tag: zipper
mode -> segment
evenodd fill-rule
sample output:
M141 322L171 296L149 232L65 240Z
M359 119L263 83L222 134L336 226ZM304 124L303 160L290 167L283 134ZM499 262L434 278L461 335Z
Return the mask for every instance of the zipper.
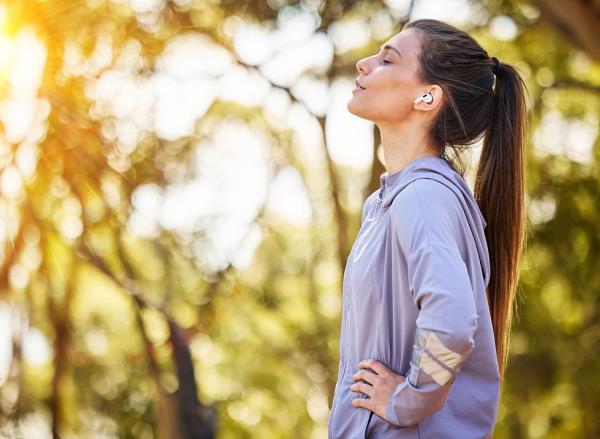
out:
M336 388L331 410L331 416L328 428L328 439L333 439L333 433L332 429L334 422L335 412L339 396L341 392L341 386L344 380L348 361L347 362L348 350L348 346L345 346L344 352L340 359L342 363L342 370L338 378L338 383L336 383L336 387L340 386L339 388ZM347 331L347 321L349 317L349 295L343 298L344 307L341 332L343 336L341 342L346 342L348 338ZM349 263L351 263L349 259Z
M329 431L329 439L332 439L333 435L332 426L333 428L334 423L334 419L336 412L335 412L340 392L341 392L341 387L336 391L334 400L332 404L332 413ZM340 376L341 380L340 385L342 382L343 384L346 367L346 362L344 359L343 364L343 368L342 372Z
M381 179L381 187L378 194L378 198L377 202L379 205L377 209L375 221L377 222L379 219L380 214L382 209L381 208L383 204L383 195L386 183L386 179ZM370 423L372 419L373 413L374 412L370 411L368 417L366 424L364 429L363 436L366 439L367 437L367 433Z
M332 403L330 424L328 429L329 431L328 438L331 439L333 438L333 433L332 428L334 425L334 419L336 412L335 412L339 396L341 392L341 385L343 383L346 369L347 362L345 356L347 355L346 351L344 357L341 359L342 363L342 370L339 376L340 381L338 383L340 386L336 389L334 399Z
M335 411L341 389L337 389L332 403L331 414L328 427L328 439L332 439L333 437L332 427L334 423ZM344 301L345 314L342 327L342 332L344 335L344 341L347 341L348 335L345 330L347 325L347 320L349 317L349 310L350 306L349 301L349 294ZM349 349L347 345L344 354L345 355L341 358L342 364L342 371L339 377L343 383L348 362L347 358L349 354ZM378 194L377 204L382 205L382 199L385 186L385 179L381 180L382 184ZM364 436L366 437L367 430L370 424L373 413L372 410L369 414L367 422L364 431ZM378 221L381 210L379 207L376 213L375 221ZM364 237L364 233L356 238L359 240ZM350 259L347 263L351 263Z
M373 414L373 413L374 412L370 411L369 415L364 431L364 438L366 439L367 437L367 431L371 421Z

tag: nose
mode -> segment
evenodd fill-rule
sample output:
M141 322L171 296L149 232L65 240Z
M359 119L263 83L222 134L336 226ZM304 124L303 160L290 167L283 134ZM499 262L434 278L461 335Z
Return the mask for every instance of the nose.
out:
M363 74L367 73L366 66L366 59L368 58L362 58L364 59L360 59L356 64L356 68L359 73L363 73Z

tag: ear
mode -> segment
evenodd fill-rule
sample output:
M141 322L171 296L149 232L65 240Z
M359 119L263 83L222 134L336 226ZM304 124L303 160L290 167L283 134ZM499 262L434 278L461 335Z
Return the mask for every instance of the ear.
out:
M444 97L443 93L443 89L438 85L435 84L425 87L421 90L421 94L430 93L433 97L433 101L429 104L425 102L421 101L422 102L413 103L413 109L421 111L434 111L441 107Z

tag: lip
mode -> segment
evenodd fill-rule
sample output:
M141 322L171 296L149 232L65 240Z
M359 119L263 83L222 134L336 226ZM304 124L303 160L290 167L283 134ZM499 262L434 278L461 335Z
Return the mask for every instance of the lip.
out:
M363 90L366 88L362 86L358 80L357 78L355 81L355 84L356 88Z
M364 89L359 87L360 86L356 86L352 91L352 93L361 92L359 91L364 91Z

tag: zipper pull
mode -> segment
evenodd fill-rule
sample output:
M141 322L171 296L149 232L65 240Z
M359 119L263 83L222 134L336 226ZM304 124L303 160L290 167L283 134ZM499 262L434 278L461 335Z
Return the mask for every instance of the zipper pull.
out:
M382 196L384 191L385 185L385 180L382 176L381 178L381 187L378 195L379 201L382 201Z

